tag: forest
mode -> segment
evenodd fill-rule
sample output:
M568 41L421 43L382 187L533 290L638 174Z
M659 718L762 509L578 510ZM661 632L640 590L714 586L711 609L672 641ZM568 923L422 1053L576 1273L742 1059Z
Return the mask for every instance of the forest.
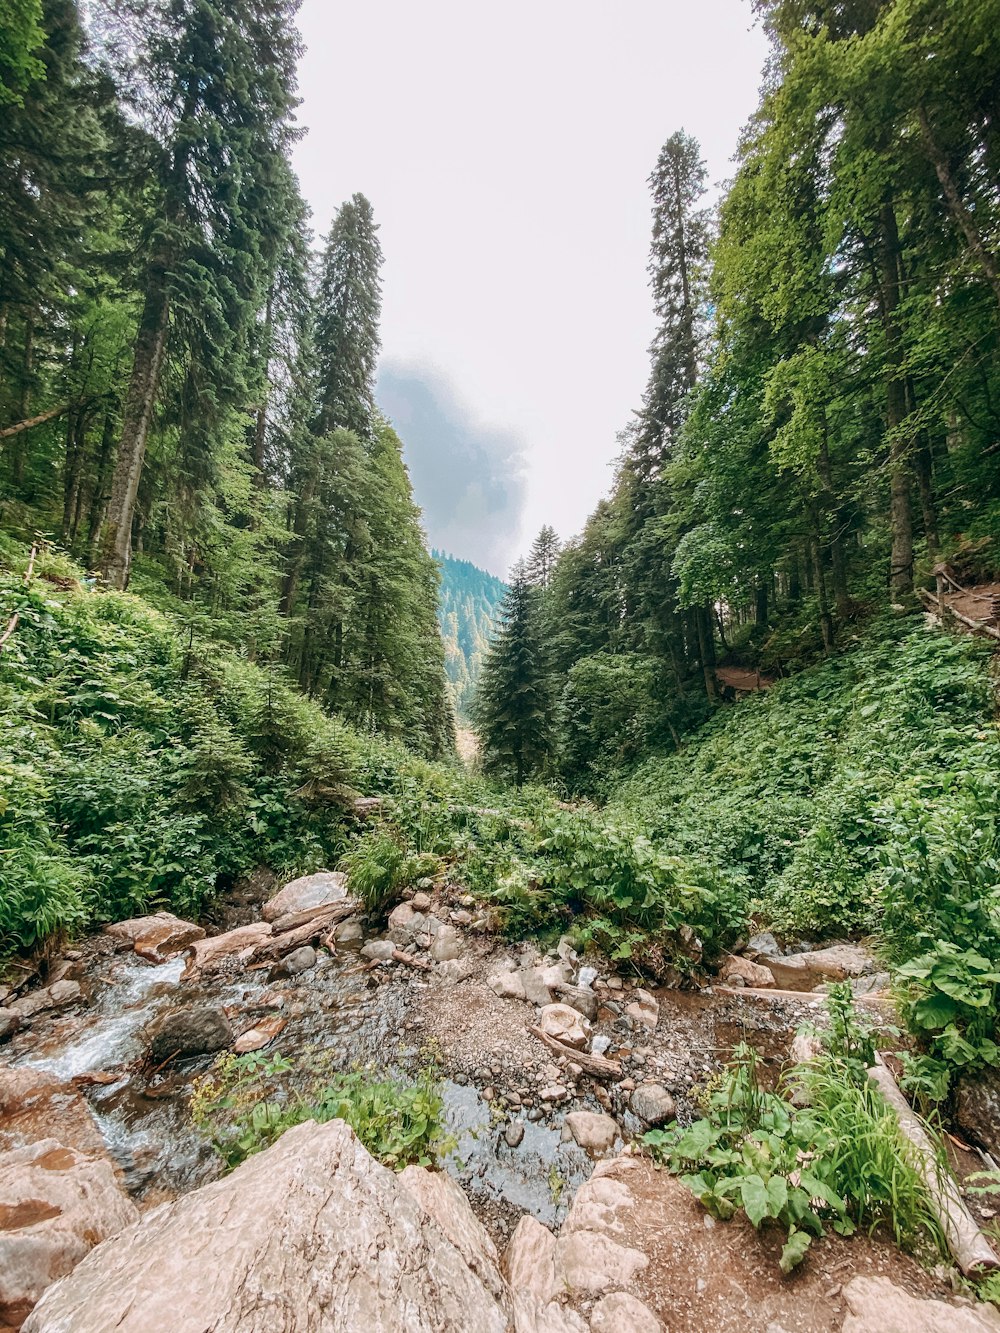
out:
M493 633L496 614L505 590L504 582L471 563L437 551L432 551L442 573L439 601L439 622L445 646L445 668L456 718L463 721L468 719L480 673Z

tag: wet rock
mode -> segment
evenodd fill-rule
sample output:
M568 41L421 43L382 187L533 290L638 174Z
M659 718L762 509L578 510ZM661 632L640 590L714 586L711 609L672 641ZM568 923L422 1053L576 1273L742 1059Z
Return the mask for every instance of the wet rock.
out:
M730 985L740 985L761 988L770 988L775 986L775 977L768 967L737 955L730 955L723 964L720 975L723 982Z
M161 1064L172 1057L182 1059L213 1053L229 1047L233 1040L232 1028L224 1012L218 1008L190 1005L170 1011L161 1018L150 1033L149 1054L154 1064Z
M11 1001L8 1007L23 1021L49 1009L64 1007L76 1002L81 998L81 984L74 980L65 979L55 982L52 986L35 990L17 1000Z
M630 1100L631 1110L647 1125L654 1126L662 1124L675 1118L676 1110L674 1100L668 1090L658 1084L642 1084L633 1091Z
M524 1124L519 1120L511 1120L506 1127L504 1135L507 1145L512 1148L517 1148L523 1140L525 1132Z
M263 905L262 916L266 922L274 922L283 917L309 912L319 913L323 909L345 900L348 896L346 876L341 873L324 870L291 881Z
M590 1034L590 1023L577 1011L564 1003L546 1004L541 1010L538 1020L538 1027L547 1035L575 1049L582 1049L586 1047Z
M857 945L835 945L825 949L808 951L781 957L768 958L767 964L778 987L791 990L810 991L822 984L873 974L876 970L875 962L867 951Z
M604 1297L594 1306L590 1319L591 1333L663 1333L663 1325L650 1308L629 1293L617 1292Z
M161 963L182 950L188 945L205 938L205 930L193 923L185 921L168 912L162 912L113 924L106 927L106 933L116 939L131 944L137 954L154 963Z
M360 922L351 919L338 923L333 932L335 941L339 944L353 942L364 938L364 931Z
M15 1010L0 1007L0 1042L7 1039L17 1031L21 1023L21 1015Z
M392 960L393 953L397 946L392 940L373 940L365 944L360 951L361 955L369 960L383 962Z
M524 1001L526 997L524 985L520 975L510 970L493 974L487 978L487 984L499 998L511 998Z
M431 958L439 962L445 962L458 959L463 951L463 943L461 934L454 926L443 924L439 928L434 936L430 949Z
M85 1098L74 1088L65 1086L48 1072L28 1066L18 1068L0 1067L0 1149L7 1150L32 1144L41 1139L56 1137L64 1144L92 1157L103 1157L106 1152L104 1142Z
M249 924L219 935L200 940L187 947L188 960L182 980L187 980L202 972L209 972L222 965L231 959L246 960L272 933L271 924L262 921Z
M577 1111L566 1114L565 1125L570 1136L580 1147L593 1154L599 1154L609 1151L619 1135L619 1128L616 1122L609 1116L586 1111Z
M972 1078L965 1078L959 1082L956 1095L956 1120L958 1125L968 1137L995 1157L1000 1157L1000 1074L997 1070L983 1069Z
M95 1245L137 1220L138 1211L121 1188L109 1161L92 1158L49 1137L33 1144L0 1155L0 1232L4 1236L0 1256L0 1324L19 1325L51 1283L71 1272Z
M314 968L317 961L316 949L310 945L306 945L292 951L283 957L271 971L271 978L291 977Z
M275 1015L263 1019L251 1029L240 1036L234 1044L234 1051L238 1054L244 1054L264 1048L282 1032L287 1024L287 1019Z
M416 1197L393 1173L373 1160L342 1120L320 1125L310 1122L291 1128L270 1148L250 1158L227 1177L158 1208L88 1257L70 1276L48 1291L23 1333L60 1333L80 1329L146 1333L153 1329L213 1329L215 1333L269 1333L308 1327L316 1333L401 1329L411 1333L436 1333L449 1328L475 1329L479 1333L505 1333L509 1322L505 1304L494 1295L496 1278L485 1279L466 1260L471 1248L485 1252L482 1236L474 1244L470 1233L479 1226L470 1212L462 1217L462 1249L448 1237L452 1221L435 1219L427 1196Z
M556 1241L555 1260L556 1277L572 1293L599 1295L628 1285L638 1273L648 1266L649 1261L646 1255L637 1250L622 1245L602 1233L589 1231L574 1231L569 1234L561 1234Z
M843 1296L849 1309L842 1326L842 1333L886 1333L890 1330L904 1330L908 1333L1000 1333L1000 1313L992 1306L983 1305L959 1307L940 1300L916 1298L886 1278L855 1277L843 1288Z
M626 1015L652 1031L656 1030L659 1014L659 1005L655 998L648 991L638 988L632 992L631 1001L625 1008Z

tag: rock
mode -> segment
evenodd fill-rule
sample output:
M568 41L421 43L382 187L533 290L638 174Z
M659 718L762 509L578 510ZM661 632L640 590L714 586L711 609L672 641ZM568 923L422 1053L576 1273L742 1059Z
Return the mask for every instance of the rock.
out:
M439 962L445 962L459 958L463 950L463 943L460 931L451 925L441 924L430 947L431 958Z
M79 1000L82 994L80 983L74 980L61 980L46 988L37 989L18 999L10 1002L8 1009L16 1013L21 1021L28 1019L43 1011L54 1008L64 1007Z
M650 1308L629 1293L617 1292L601 1298L591 1311L590 1326L592 1333L663 1333L663 1325Z
M538 1027L547 1035L575 1049L582 1049L586 1047L590 1034L590 1023L578 1011L565 1004L546 1004L541 1010L538 1020Z
M523 1122L519 1120L512 1120L507 1123L504 1135L507 1145L512 1148L517 1148L523 1140L525 1132L525 1128Z
M191 944L206 937L206 931L193 923L185 921L168 912L162 912L113 924L105 928L108 935L131 944L136 953L154 963L161 963Z
M284 1029L287 1024L287 1019L277 1016L270 1016L261 1020L255 1027L244 1033L237 1039L234 1045L234 1051L238 1054L243 1054L262 1049L277 1037Z
M412 906L417 912L426 913L430 911L432 905L432 901L430 895L422 890L415 893L410 901Z
M324 870L291 881L263 905L262 916L266 922L275 922L280 918L307 912L318 912L346 899L348 895L346 876L341 873Z
M562 1084L554 1084L542 1088L539 1093L541 1101L554 1102L565 1100L569 1095L567 1090Z
M646 1027L651 1031L655 1030L658 1022L659 1012L659 1005L655 998L647 991L638 987L632 994L631 1002L625 1008L626 1015Z
M441 1229L449 1242L455 1247L470 1270L501 1304L505 1300L507 1293L499 1271L499 1256L494 1243L476 1217L467 1197L457 1182L442 1172L434 1172L413 1164L405 1168L395 1179L419 1204Z
M172 1333L273 1333L344 1333L347 1329L367 1333L438 1333L451 1328L504 1333L509 1322L504 1302L496 1297L496 1277L486 1280L471 1268L485 1249L471 1210L462 1216L462 1248L448 1236L458 1217L458 1201L449 1193L449 1218L436 1219L437 1202L411 1182L408 1189L393 1173L373 1160L343 1121L307 1122L288 1130L272 1147L249 1158L229 1176L157 1208L90 1256L68 1277L49 1290L22 1333L67 1333L84 1329L137 1333L166 1328Z
M612 1040L610 1036L602 1034L593 1038L591 1045L591 1050L594 1055L605 1055L612 1045Z
M0 1232L4 1237L0 1257L0 1324L19 1326L50 1284L72 1271L95 1245L137 1220L139 1213L122 1189L109 1161L91 1158L51 1137L0 1155Z
M555 1272L555 1261L556 1238L548 1229L527 1213L521 1216L504 1253L502 1264L503 1272L512 1290L527 1292L544 1306L558 1294Z
M674 1100L668 1090L658 1084L642 1084L633 1091L630 1100L631 1110L647 1125L654 1126L662 1124L675 1118L676 1110Z
M598 969L590 965L579 968L577 979L577 986L588 989L592 988L598 976Z
M0 1008L0 1042L6 1040L17 1031L21 1023L21 1016L17 1011L7 1008Z
M369 960L382 962L391 961L395 950L398 946L391 940L373 940L365 944L360 951L361 955Z
M390 913L387 924L389 937L399 946L409 945L415 937L426 929L426 918L424 913L415 908L412 902L399 903Z
M599 1003L597 995L591 989L581 986L574 986L566 984L560 984L555 990L561 1002L575 1009L592 1022L596 1019Z
M355 818L362 820L370 818L379 812L384 804L381 797L362 796L354 799L351 804L351 810Z
M513 1295L514 1333L589 1333L589 1325L575 1310L556 1301L551 1302L543 1306L528 1294L515 1291Z
M868 952L856 945L836 945L825 949L810 951L779 957L769 957L767 963L777 986L784 989L810 991L822 984L870 974L876 970L875 962Z
M291 977L314 968L317 961L316 949L310 945L306 945L292 951L279 960L270 973L272 978Z
M625 1182L613 1175L600 1175L596 1172L578 1189L563 1225L561 1235L567 1235L574 1231L599 1232L612 1236L624 1233L625 1225L620 1215L630 1212L635 1206L635 1199ZM604 1165L617 1169L621 1161L630 1159L614 1159Z
M737 955L729 955L722 966L721 973L721 980L729 985L738 984L760 988L775 987L775 977L768 967Z
M158 1065L173 1057L184 1059L225 1049L232 1043L233 1035L229 1020L221 1009L208 1006L191 1005L168 1011L154 1027L150 1035L149 1054L153 1064Z
M619 1128L615 1120L609 1116L586 1111L577 1111L566 1114L565 1125L570 1135L580 1147L595 1155L608 1152L619 1135Z
M450 912L450 919L453 924L465 927L471 925L474 919L472 913L464 908Z
M823 1049L823 1045L820 1035L815 1031L804 1028L797 1032L790 1045L790 1058L797 1065L811 1064L819 1056Z
M761 932L751 937L744 951L747 957L755 961L761 957L769 959L780 955L781 951L775 936L769 932Z
M333 934L336 943L341 944L357 941L364 938L364 930L359 921L349 919L339 923L334 929Z
M525 989L520 974L510 971L494 973L487 978L487 984L499 998L511 998L523 1001L526 997Z
M956 1306L944 1301L914 1297L885 1278L855 1277L843 1288L843 1296L849 1309L842 1326L842 1333L1000 1333L1000 1314L992 1305Z
M574 1231L569 1234L561 1234L556 1242L554 1267L557 1281L563 1282L570 1292L597 1295L628 1285L636 1274L648 1266L648 1257L637 1250L621 1245L602 1233L587 1231Z
M534 1004L542 1006L547 1005L553 1001L556 986L569 983L572 976L572 967L563 961L552 965L524 968L519 974L527 1000Z
M32 1144L42 1139L57 1137L63 1144L91 1157L107 1157L105 1144L85 1098L73 1087L62 1084L48 1072L28 1066L19 1068L0 1067L0 1150L7 1150Z
M450 959L439 963L435 973L436 977L447 985L454 985L468 978L474 972L471 964L460 959Z
M956 1119L958 1125L968 1137L995 1157L1000 1156L1000 1071L988 1069L979 1070L973 1078L963 1078L958 1084L956 1098Z
M187 980L201 972L211 971L231 958L246 959L272 934L271 924L264 922L255 922L222 934L197 941L187 947L188 960L182 980Z

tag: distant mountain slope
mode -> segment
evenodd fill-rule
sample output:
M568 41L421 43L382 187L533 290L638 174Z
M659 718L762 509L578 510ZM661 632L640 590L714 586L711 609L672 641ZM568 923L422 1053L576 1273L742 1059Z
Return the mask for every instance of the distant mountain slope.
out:
M467 718L482 662L491 634L497 608L506 590L505 582L470 563L436 551L432 552L441 569L441 587L439 617L446 655L446 672L459 721Z

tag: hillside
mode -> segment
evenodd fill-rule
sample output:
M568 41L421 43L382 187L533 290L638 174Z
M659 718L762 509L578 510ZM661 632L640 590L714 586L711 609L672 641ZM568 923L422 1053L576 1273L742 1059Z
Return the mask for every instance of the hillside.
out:
M441 572L439 621L445 646L445 666L452 700L458 719L466 721L483 660L492 634L496 612L507 588L502 580L485 572L469 562L435 551L434 556Z

